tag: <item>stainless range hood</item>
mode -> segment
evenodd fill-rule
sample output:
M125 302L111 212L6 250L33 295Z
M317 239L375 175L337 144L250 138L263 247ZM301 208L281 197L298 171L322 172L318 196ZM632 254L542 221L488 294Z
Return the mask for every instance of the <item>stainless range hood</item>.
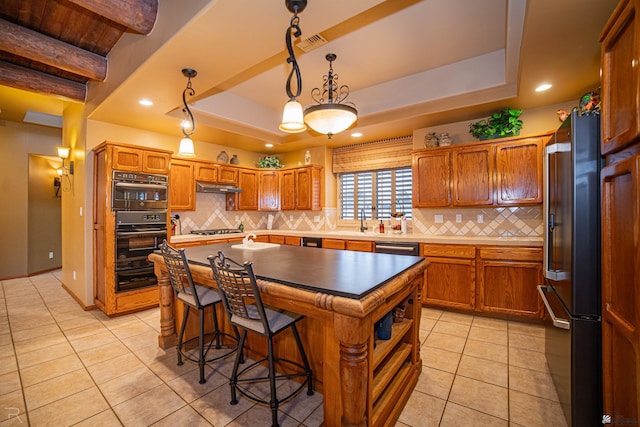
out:
M205 182L196 182L196 192L209 193L238 193L243 191L239 188L230 184L220 184Z

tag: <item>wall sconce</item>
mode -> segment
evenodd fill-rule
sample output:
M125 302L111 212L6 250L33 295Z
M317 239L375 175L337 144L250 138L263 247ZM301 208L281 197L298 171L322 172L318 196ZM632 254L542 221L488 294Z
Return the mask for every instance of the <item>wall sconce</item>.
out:
M74 162L69 160L69 166L65 168L65 160L69 158L70 154L70 147L62 146L56 147L58 156L62 161L62 166L59 174L64 175L74 175Z
M182 110L185 117L181 124L181 128L183 133L183 137L180 143L177 155L181 157L190 158L195 157L194 144L190 137L194 133L195 127L194 117L188 106L186 99L186 95L195 96L195 91L192 87L191 82L191 78L197 76L197 70L186 68L182 70L183 75L188 78L187 85L182 94L183 108Z
M61 178L59 177L54 177L54 181L55 197L58 198L60 197L60 194L59 194L61 186ZM61 172L59 168L58 170L60 172Z

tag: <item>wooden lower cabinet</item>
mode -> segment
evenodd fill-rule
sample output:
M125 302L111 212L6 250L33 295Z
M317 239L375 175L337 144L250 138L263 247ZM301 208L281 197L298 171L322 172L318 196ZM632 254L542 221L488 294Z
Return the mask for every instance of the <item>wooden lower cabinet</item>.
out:
M422 296L424 304L451 308L473 310L475 306L475 299L476 251L474 246L454 245L422 244L422 253L431 263L425 271Z
M431 263L425 271L425 278L423 286L423 304L433 306L490 313L498 315L512 315L525 318L542 319L544 314L543 304L537 292L537 286L543 283L542 268L542 247L485 246L422 244L422 253Z
M335 249L342 250L346 249L346 244L345 240L339 239L322 238L322 248L325 249Z
M347 250L367 252L374 252L374 242L370 241L347 240L345 246Z
M300 246L301 244L302 238L297 236L270 235L268 241L271 243L282 244L296 246Z
M537 286L543 284L542 263L542 248L490 247L479 248L477 267L478 294L477 303L477 309L484 312L488 312L540 319L544 318L544 307L537 291Z

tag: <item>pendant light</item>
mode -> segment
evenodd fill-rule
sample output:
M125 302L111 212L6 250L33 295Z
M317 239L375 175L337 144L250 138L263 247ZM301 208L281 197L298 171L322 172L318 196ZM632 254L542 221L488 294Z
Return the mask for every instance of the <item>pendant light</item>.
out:
M192 140L190 137L194 132L195 128L195 124L193 115L186 101L186 95L193 96L195 95L195 91L192 87L191 83L191 79L197 75L197 71L190 68L182 69L183 75L188 78L187 85L182 95L183 105L184 105L182 110L185 117L181 125L183 136L179 146L178 156L187 158L191 158L195 157L194 145Z
M330 140L333 135L342 132L351 126L357 119L357 111L354 104L350 102L343 103L349 97L349 88L347 85L337 86L338 75L333 73L332 63L337 57L334 53L328 53L325 58L329 63L329 71L323 78L323 82L322 89L318 88L314 88L311 92L312 97L318 104L306 108L304 112L304 119L308 126L318 133L326 134Z
M300 69L296 60L292 42L292 33L294 37L300 37L302 33L299 24L299 18L297 14L305 9L308 0L285 0L285 4L287 8L293 15L286 33L285 39L289 56L286 63L291 63L292 67L286 82L286 92L289 99L284 108L282 119L279 129L284 132L291 133L298 133L307 129L303 118L303 110L301 105L297 100L301 93L302 87L302 83ZM294 94L291 89L291 85L294 74L296 79L296 93Z

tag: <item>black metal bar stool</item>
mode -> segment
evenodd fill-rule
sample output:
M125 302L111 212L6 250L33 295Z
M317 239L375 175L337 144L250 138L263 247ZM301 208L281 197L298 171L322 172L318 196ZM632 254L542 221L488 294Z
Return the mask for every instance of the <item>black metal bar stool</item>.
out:
M277 411L280 404L292 398L306 385L308 395L313 395L312 373L296 325L304 316L264 305L257 285L252 263L246 262L242 265L226 257L220 251L217 256L208 256L231 324L241 329L239 347L230 381L232 406L238 403L236 391L252 401L269 406L272 412L272 426L278 426ZM268 356L238 371L248 330L267 338L268 346ZM274 357L273 337L287 328L291 328L302 360L302 365L295 361ZM270 400L266 401L251 394L242 384L261 382L268 380L270 385ZM281 398L277 397L276 381L304 376L300 385L292 392ZM244 377L251 370L266 360L268 361L268 377ZM288 374L277 374L275 368L276 363L286 364L299 371Z
M176 249L172 247L164 240L160 247L173 289L177 298L185 304L183 319L179 334L177 347L178 365L183 365L183 357L193 362L198 363L200 372L200 385L206 382L204 375L204 368L205 364L227 357L238 349L239 336L237 328L233 326L235 337L220 330L217 317L216 305L223 301L216 290L207 287L194 284L185 254L183 249ZM198 357L194 357L185 351L184 332L191 307L198 309L199 316ZM204 327L205 319L204 312L207 307L212 307L214 329L211 340L205 349L205 336ZM212 358L207 359L207 355L213 346L217 350Z

